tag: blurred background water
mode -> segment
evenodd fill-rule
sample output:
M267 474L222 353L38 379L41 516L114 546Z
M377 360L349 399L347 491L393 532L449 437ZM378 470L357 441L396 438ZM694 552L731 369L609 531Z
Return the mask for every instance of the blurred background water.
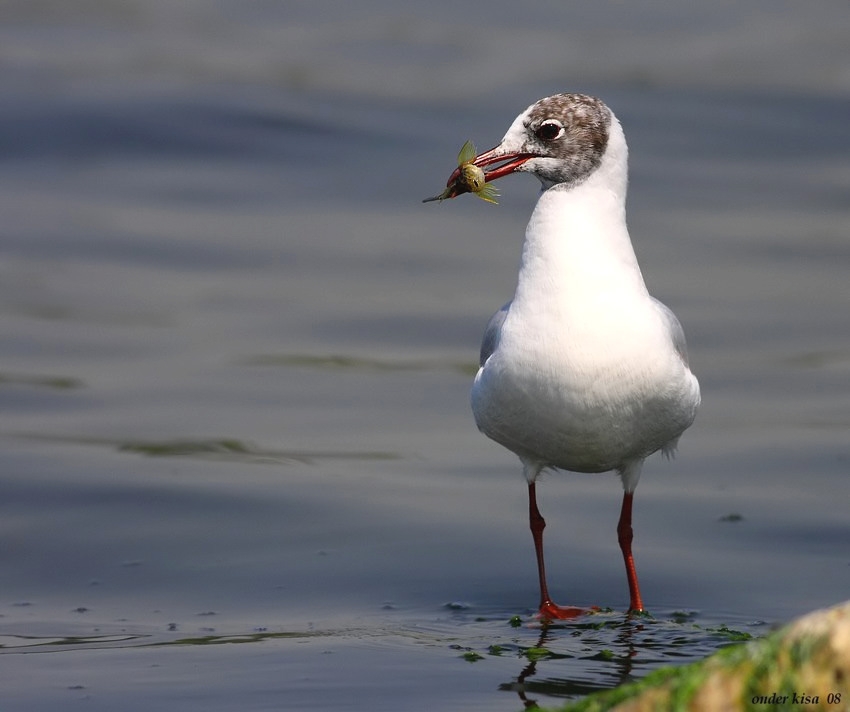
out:
M8 0L0 5L0 216L0 682L5 710L518 709L531 699L546 703L613 685L666 663L696 659L737 637L849 597L850 247L850 18L845 1L719 3L698 7L666 2L387 3L122 0ZM615 534L621 487L614 476L552 475L541 485L553 592L560 601L613 608L594 621L541 630L530 617L537 595L524 485L514 457L476 432L467 403L480 335L487 318L512 295L524 227L538 191L530 177L504 179L499 207L468 199L422 206L421 199L440 191L464 139L489 148L527 104L557 91L583 91L603 97L622 120L631 149L630 229L650 290L678 312L705 401L674 462L649 461L635 500L636 558L652 621L626 622L628 597Z

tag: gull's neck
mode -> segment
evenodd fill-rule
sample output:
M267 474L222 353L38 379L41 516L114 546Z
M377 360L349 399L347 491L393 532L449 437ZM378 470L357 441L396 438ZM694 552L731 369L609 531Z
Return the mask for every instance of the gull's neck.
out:
M627 185L627 148L619 123L613 119L609 144L600 166L580 184L570 187L566 184L558 184L545 189L541 195L527 227L517 290L514 303L519 308L527 298L539 310L542 304L562 305L564 300L574 303L577 308L603 302L610 302L624 296L646 295L646 290L626 226L625 208Z

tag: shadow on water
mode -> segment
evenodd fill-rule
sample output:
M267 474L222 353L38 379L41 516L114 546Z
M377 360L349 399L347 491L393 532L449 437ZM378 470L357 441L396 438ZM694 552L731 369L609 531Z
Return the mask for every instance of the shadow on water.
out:
M81 379L65 376L34 374L4 373L0 372L0 387L5 386L19 386L62 391L77 389L85 387L84 383Z
M316 369L374 371L384 372L389 371L415 371L448 370L457 372L463 375L475 375L478 369L478 364L471 361L436 359L395 359L364 357L340 354L321 355L317 354L263 354L244 358L241 363L248 366L285 367L302 367Z
M114 438L76 437L30 433L16 435L21 438L47 442L73 444L85 446L104 446L125 453L167 458L171 457L267 464L285 464L290 463L311 464L318 460L393 460L402 458L400 454L387 451L307 450L283 450L262 448L250 442L233 438L179 438L163 440L139 440Z

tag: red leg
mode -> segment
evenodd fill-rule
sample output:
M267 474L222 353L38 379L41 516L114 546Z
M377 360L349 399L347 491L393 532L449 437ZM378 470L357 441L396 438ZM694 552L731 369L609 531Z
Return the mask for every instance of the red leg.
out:
M645 610L642 601L631 546L633 538L632 522L632 509L633 493L625 491L617 530L619 544L624 558L630 594L629 612L641 612Z
M546 580L542 538L545 522L537 507L535 482L530 482L529 487L529 512L530 526L534 542L537 560L541 598L539 612L540 617L544 619L567 619L577 617L587 612L584 608L572 607L564 607L556 605L551 599L549 594Z

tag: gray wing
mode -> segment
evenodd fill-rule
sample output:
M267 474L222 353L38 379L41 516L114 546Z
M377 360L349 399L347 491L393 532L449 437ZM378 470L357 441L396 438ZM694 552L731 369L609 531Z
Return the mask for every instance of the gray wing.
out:
M669 333L674 347L686 366L689 365L686 340L683 328L674 313L664 304L653 297L652 298L655 304L667 324Z
M502 326L512 302L508 302L499 309L490 319L485 329L481 344L479 364L482 368L487 360L497 348Z

